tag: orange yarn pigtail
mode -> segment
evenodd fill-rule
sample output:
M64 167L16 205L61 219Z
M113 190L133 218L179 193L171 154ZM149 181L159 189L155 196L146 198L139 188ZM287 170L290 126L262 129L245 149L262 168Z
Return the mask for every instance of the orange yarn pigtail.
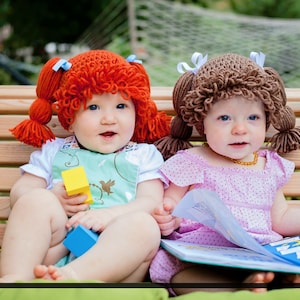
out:
M60 80L63 73L61 69L55 71L51 68L59 61L59 58L52 58L42 67L38 80L36 90L37 98L31 105L29 109L29 115L30 119L22 121L22 122L10 130L15 137L22 142L36 147L41 147L47 140L51 140L55 138L54 134L46 124L52 119L52 104L55 100L52 96L59 86Z
M149 104L148 111L149 111L149 115L147 119L146 126L144 134L145 141L149 143L153 143L160 139L161 138L166 136L170 134L170 132L171 116L167 115L164 111L158 112L157 108L154 102L152 100Z
M131 55L132 60L128 62L136 69L136 73L141 75L140 82L142 82L139 92L140 94L142 89L146 89L146 94L143 100L138 101L135 105L137 106L137 113L139 120L138 119L133 140L140 142L153 143L158 140L170 134L170 126L172 117L168 115L162 111L158 111L157 107L150 95L150 80L148 75L141 61L135 59L135 55ZM139 98L138 94L135 98Z

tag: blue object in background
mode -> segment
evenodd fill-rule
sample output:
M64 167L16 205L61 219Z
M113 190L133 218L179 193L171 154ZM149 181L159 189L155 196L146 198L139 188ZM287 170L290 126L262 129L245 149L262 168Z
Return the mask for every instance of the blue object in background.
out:
M70 231L63 242L64 246L75 256L78 257L85 253L88 250L96 243L99 236L100 235L95 232L91 230L90 230L79 224L79 225Z

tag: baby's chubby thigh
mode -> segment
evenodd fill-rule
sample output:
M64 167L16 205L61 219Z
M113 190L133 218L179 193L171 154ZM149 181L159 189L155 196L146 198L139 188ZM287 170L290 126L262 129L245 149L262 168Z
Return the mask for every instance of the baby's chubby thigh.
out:
M48 251L44 262L54 263L61 257L68 252L62 244L62 242L65 237L67 232L65 224L68 218L58 198L49 190L40 188L36 188L20 197L15 204L12 211L16 214L22 215L22 225L25 230L33 231L39 239L39 245L48 249ZM53 257L48 261L47 257Z
M155 220L149 213L142 211L136 211L134 212L126 213L116 218L111 222L108 225L105 230L101 233L99 241L105 239L112 239L115 244L115 240L117 237L120 249L122 249L122 243L124 243L124 247L128 247L128 245L132 245L131 251L138 251L138 249L143 249L143 254L148 253L151 260L159 247L160 241L160 231L158 226ZM134 245L143 245L143 247L137 247Z

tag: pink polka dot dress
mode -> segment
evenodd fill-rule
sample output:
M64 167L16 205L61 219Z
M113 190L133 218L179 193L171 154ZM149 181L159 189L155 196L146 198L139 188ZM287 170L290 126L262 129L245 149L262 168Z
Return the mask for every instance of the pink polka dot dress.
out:
M267 150L260 150L258 155L267 159L264 170L251 169L246 167L232 167L212 166L201 156L195 154L187 150L183 150L167 160L161 168L162 173L166 179L166 182L172 182L179 186L194 186L194 188L205 188L216 192L231 211L238 221L247 232L261 244L267 243L281 239L281 236L272 230L271 217L271 209L277 190L283 186L290 178L294 170L294 163L282 158L275 152ZM187 219L183 219L180 227L166 238L174 240L180 240L205 245L234 246L218 233L207 227L199 223ZM188 264L180 261L163 249L160 249L152 262L150 270L151 281L155 282L168 283L175 274L188 266Z

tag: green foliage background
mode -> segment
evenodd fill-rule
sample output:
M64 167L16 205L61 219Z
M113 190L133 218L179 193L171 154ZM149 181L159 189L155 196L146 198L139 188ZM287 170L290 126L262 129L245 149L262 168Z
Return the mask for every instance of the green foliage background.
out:
M123 0L54 0L50 1L30 0L0 0L0 27L9 24L13 27L13 31L9 39L0 42L0 52L14 59L18 59L17 50L23 47L33 47L33 63L38 64L44 63L48 58L44 48L45 45L50 42L63 43L75 43L78 39L108 5ZM169 0L175 2L188 3L215 10L235 12L246 15L282 18L300 18L300 0ZM128 41L124 41L121 36L111 36L110 49L122 53L130 53L130 45ZM0 69L0 84L7 84L11 79L4 71ZM125 10L121 13L127 18L127 11ZM101 41L101 31L98 37ZM101 27L105 30L105 25Z

